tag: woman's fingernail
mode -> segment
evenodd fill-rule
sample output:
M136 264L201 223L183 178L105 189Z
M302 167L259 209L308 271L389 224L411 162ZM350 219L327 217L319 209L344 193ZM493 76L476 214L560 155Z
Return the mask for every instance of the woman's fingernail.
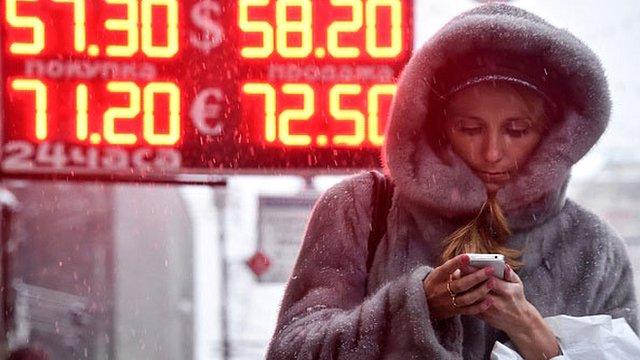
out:
M490 268L486 268L485 271L486 275L490 275L493 274L493 268L489 267Z
M494 285L493 282L493 281L491 278L487 283L487 287L488 289L492 289Z

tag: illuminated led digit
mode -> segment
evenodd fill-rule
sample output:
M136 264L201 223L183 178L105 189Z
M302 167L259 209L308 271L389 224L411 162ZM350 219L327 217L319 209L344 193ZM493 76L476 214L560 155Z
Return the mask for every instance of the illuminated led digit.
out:
M122 121L124 119L133 119L139 114L141 98L140 89L134 82L125 82L111 81L107 83L107 91L115 93L128 93L129 97L129 103L128 107L114 107L110 108L104 113L103 120L103 134L106 141L111 144L118 145L124 145L135 144L137 140L136 134L130 134L116 133L115 128L116 120Z
M400 0L367 0L366 5L366 48L369 55L375 58L391 58L396 56L402 51L402 4ZM391 11L391 44L388 46L378 46L377 32L377 8L383 6L389 7Z
M260 83L247 83L243 85L243 92L247 94L264 95L265 109L265 139L269 142L274 142L276 139L276 96L275 89L270 84Z
M331 0L331 5L343 7L349 6L352 10L352 17L351 21L336 21L332 22L327 31L327 48L329 53L335 58L357 58L360 54L360 50L356 47L340 47L339 42L339 33L351 33L359 31L363 25L363 6L361 0Z
M11 88L17 91L33 91L35 96L35 135L38 140L46 140L48 131L47 118L47 88L43 81L31 79L16 79L11 82Z
M105 22L105 29L112 31L122 31L127 33L127 41L126 45L108 45L106 48L106 52L108 56L119 57L131 57L139 50L139 38L138 21L139 17L137 0L104 0L109 4L113 4L126 5L127 10L126 12L127 16L123 19L107 19Z
M361 93L361 86L356 84L339 84L331 87L329 94L329 99L330 113L333 118L338 121L352 121L354 125L354 133L351 135L337 135L333 136L333 143L338 145L359 146L365 139L365 117L360 111L351 109L351 110L342 109L341 104L341 97L344 95L357 95Z
M281 142L286 145L304 146L311 144L311 137L308 135L294 135L289 132L290 126L290 122L295 121L306 121L315 113L315 98L313 88L307 84L285 84L281 87L284 94L297 95L303 95L303 109L289 109L282 112L278 119L278 132Z
M83 84L79 84L76 88L76 135L78 139L82 141L87 140L88 136L88 92L87 85Z
M148 57L165 58L169 58L174 56L178 51L178 4L176 0L142 0L141 16L142 36L141 42L142 50ZM153 21L152 10L154 6L162 6L166 7L167 25L167 45L153 45Z
M245 58L266 58L272 54L274 49L274 31L271 25L265 21L261 21L249 20L249 7L266 6L269 4L269 0L239 0L239 14L238 23L241 30L248 33L262 33L262 47L243 47L241 50L241 56Z
M379 116L379 100L380 96L393 96L396 91L396 85L392 84L380 84L372 86L369 90L367 96L368 110L368 138L371 143L377 146L382 146L384 138L384 136L380 135Z
M178 142L180 135L180 91L175 83L164 82L149 83L144 89L143 94L144 111L143 122L143 137L150 145L173 145ZM167 134L157 134L155 131L155 117L154 113L155 105L154 99L156 94L167 94L169 99L169 130Z
M312 47L312 7L311 0L276 0L276 40L278 52L283 58L302 58L306 57L311 53ZM301 9L301 19L293 21L287 18L287 7L297 6ZM301 43L299 47L289 46L288 41L288 33L300 33L301 37Z
M29 16L21 16L17 15L17 3L20 1L27 2L25 1L34 2L38 0L6 0L6 20L13 28L31 28L33 33L33 41L29 43L15 42L10 45L9 50L12 54L21 55L30 55L39 54L44 49L45 43L45 31L44 24L40 18Z
M53 0L54 2L61 3L72 3L74 11L74 49L78 52L84 52L86 48L86 21L85 0Z

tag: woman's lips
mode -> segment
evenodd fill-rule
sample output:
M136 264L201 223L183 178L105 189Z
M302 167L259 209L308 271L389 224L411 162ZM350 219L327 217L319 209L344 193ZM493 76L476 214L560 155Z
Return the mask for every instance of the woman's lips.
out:
M480 178L484 180L486 182L503 182L509 179L509 177L510 177L508 172L495 173L491 173L478 170L475 170L476 174L478 174Z

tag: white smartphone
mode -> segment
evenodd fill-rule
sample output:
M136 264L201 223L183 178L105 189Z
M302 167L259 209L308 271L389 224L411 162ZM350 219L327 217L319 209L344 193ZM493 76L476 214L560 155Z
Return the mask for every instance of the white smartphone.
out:
M466 253L469 255L470 259L469 265L479 269L490 266L494 269L494 276L503 279L505 266L504 255L500 254L492 254L470 253Z

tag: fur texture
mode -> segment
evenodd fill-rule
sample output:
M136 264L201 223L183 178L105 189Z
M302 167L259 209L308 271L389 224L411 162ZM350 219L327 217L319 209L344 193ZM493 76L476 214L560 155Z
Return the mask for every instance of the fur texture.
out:
M597 141L607 126L611 104L604 72L595 54L568 32L553 27L537 16L510 5L491 3L463 13L449 22L413 56L400 78L398 91L393 101L383 154L385 170L397 185L387 223L387 233L377 248L371 271L366 273L367 240L371 227L371 179L367 173L355 175L339 183L323 194L314 207L293 272L286 288L275 331L267 352L267 359L375 359L486 359L496 340L507 341L506 335L473 316L456 316L439 322L431 318L421 280L437 265L441 247L440 241L468 220L465 216L478 210L485 199L484 186L457 155L449 152L452 165L446 165L431 150L423 137L424 125L428 128L429 108L426 100L430 91L437 91L436 69L460 54L480 48L543 56L542 72L559 76L565 86L567 96L563 117L547 136L515 179L497 193L514 233L506 246L523 251L524 266L518 273L523 281L526 297L543 316L608 314L625 318L638 333L637 305L630 262L622 239L609 225L565 196L571 168Z
M451 216L474 213L486 199L485 187L460 158L449 151L449 157L454 159L454 166L446 166L431 150L424 137L425 121L429 122L429 96L437 96L438 80L435 75L440 68L457 57L473 52L489 49L494 53L517 54L525 58L540 58L540 64L529 72L543 77L552 74L559 78L567 98L563 118L534 152L531 159L498 194L498 200L506 211L511 224L516 227L529 226L531 208L527 205L536 202L538 207L548 207L545 197L552 202L558 197L558 191L569 178L571 166L581 159L602 135L608 123L611 105L608 87L602 67L596 55L578 39L568 32L554 27L535 15L513 6L502 4L491 4L473 9L454 18L420 49L405 68L400 78L397 95L394 99L383 155L385 167L400 191L408 198Z

